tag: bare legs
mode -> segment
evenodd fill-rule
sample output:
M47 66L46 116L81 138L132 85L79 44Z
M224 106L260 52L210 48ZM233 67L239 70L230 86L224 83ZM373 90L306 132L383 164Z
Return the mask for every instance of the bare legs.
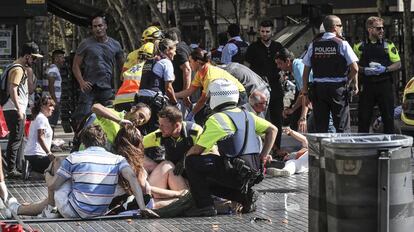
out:
M54 191L51 191L49 187L48 190L48 197L40 202L32 203L28 205L21 205L18 209L18 214L21 215L35 216L41 213L44 208L48 205L55 206L54 195ZM46 183L48 187L52 181L53 181L54 175L60 166L62 159L63 158L57 157L51 163L47 170L51 170L52 175L46 174L45 177Z
M160 188L165 190L168 189L178 191L188 189L188 186L184 178L180 175L176 176L173 172L175 165L169 161L164 161L157 165L157 166L149 176L148 181L149 182L151 186Z

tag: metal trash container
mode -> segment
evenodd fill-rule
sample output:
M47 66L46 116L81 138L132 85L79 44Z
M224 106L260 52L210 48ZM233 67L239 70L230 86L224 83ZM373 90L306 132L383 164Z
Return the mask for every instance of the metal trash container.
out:
M412 137L401 135L386 135L382 134L373 136L340 138L332 138L321 140L324 151L326 167L325 171L328 232L335 232L356 231L371 232L381 231L400 232L413 231L414 222L411 161L411 155Z
M327 232L326 198L325 171L325 166L324 151L323 147L321 143L323 139L328 138L333 138L357 136L367 136L373 134L361 133L313 133L311 134L306 134L308 142L309 152L309 199L308 210L309 232Z

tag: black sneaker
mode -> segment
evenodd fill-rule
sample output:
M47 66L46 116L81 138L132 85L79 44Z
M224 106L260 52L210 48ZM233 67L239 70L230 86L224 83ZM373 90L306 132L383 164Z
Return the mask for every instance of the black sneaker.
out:
M16 170L13 170L7 173L7 178L11 179L22 178L22 173Z
M216 216L217 214L217 210L213 207L215 206L205 206L207 207L199 208L194 207L190 209L186 212L185 211L185 216L192 217L207 217Z
M256 209L256 201L258 200L259 194L256 190L250 189L249 189L244 203L242 203L243 208L242 209L242 213L247 213L254 212Z
M274 168L283 169L285 165L285 162L276 160L272 160L272 161L266 163L266 168Z

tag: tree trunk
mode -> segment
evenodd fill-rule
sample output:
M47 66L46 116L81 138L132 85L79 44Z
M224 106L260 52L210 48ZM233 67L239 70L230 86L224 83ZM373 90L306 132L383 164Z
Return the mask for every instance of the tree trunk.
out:
M413 77L413 73L412 54L412 33L413 29L412 27L411 6L411 1L409 0L403 0L404 6L404 10L403 14L404 20L403 19L404 29L404 61L405 73L405 77L407 81L411 78Z
M138 29L136 21L134 16L136 15L131 14L131 8L126 6L124 0L119 0L120 5L123 13L124 11L127 15L123 17L122 18L127 21L128 28L126 28L126 30L130 30L130 32L133 36L133 41L139 41L137 31L138 33ZM136 49L139 43L135 42L131 44L133 49Z
M206 35L205 48L208 52L212 47L215 47L215 42L216 42L214 34L215 34L216 29L217 28L213 27L214 23L213 14L212 16L212 11L208 6L208 1L206 0L201 4L202 11L204 12L205 16L205 31Z
M172 0L173 2L173 8L174 14L176 25L176 27L180 29L180 31L182 31L181 22L179 0Z
M157 18L163 30L168 28L168 24L164 18L162 14L159 10L155 1L156 0L145 0L145 2L149 5L152 12Z
M62 18L57 18L59 31L62 39L63 48L64 48L66 54L69 54L71 50L71 47L67 38L66 39L65 27L65 23Z
M127 48L127 50L131 51L135 46L134 44L135 44L136 37L132 31L132 27L125 18L129 18L127 14L126 17L122 17L124 16L126 12L122 9L121 3L118 1L123 1L121 0L117 1L113 0L107 0L108 6L114 10L115 19L118 23L116 24L121 24L123 28L126 32L128 39L128 43L123 46ZM119 31L122 28L118 28Z

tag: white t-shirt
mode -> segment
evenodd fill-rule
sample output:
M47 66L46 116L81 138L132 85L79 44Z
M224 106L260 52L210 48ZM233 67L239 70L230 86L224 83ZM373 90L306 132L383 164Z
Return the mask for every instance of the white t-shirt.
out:
M38 141L38 130L40 129L44 129L45 131L45 140L46 146L50 149L52 141L53 132L51 127L47 118L44 114L40 112L32 123L31 123L29 131L28 141L25 148L25 155L28 156L38 155L43 156L47 156L46 152L43 150L39 142Z

